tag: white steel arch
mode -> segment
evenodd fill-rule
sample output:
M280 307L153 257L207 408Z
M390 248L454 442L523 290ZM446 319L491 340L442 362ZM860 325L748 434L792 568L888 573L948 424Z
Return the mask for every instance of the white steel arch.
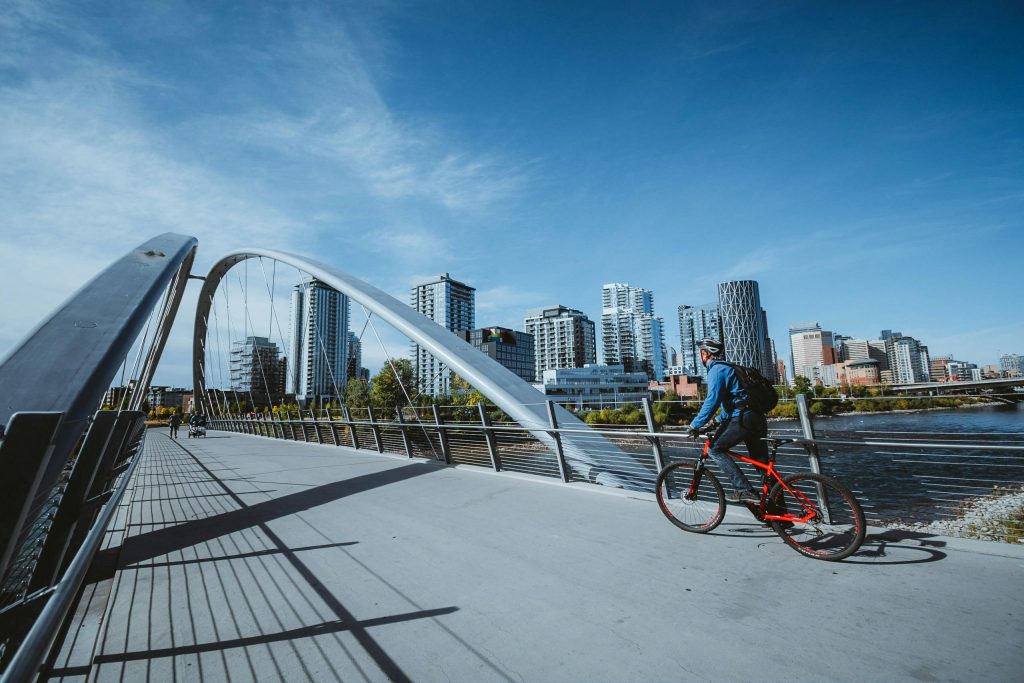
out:
M443 327L379 289L337 268L290 253L274 250L252 248L232 252L216 262L206 277L197 305L193 345L193 378L197 396L206 397L205 366L205 344L213 296L228 270L247 259L264 257L292 266L348 296L439 358L545 444L553 445L554 441L548 432L549 420L544 396L516 375ZM629 455L598 433L589 433L590 427L559 405L555 407L558 426L563 429L579 430L583 433L563 433L562 442L567 462L576 474L590 481L611 486L636 488L650 483L654 477Z

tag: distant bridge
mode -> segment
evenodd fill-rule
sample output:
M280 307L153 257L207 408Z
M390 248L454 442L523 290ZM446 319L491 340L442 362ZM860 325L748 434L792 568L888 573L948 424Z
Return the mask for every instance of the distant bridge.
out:
M929 382L925 383L895 385L891 387L891 391L908 394L928 395L941 394L984 394L995 400L1010 403L1024 401L1024 377L991 379L972 381Z

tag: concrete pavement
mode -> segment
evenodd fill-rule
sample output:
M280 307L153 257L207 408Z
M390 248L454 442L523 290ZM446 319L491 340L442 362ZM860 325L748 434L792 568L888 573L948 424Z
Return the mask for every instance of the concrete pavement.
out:
M816 561L799 556L742 511L732 512L712 536L686 534L665 521L649 496L345 449L216 432L203 439L171 441L164 431L151 431L116 540L101 557L52 678L71 681L353 681L1012 681L1024 672L1024 552L1017 546L876 531L857 555L841 564Z

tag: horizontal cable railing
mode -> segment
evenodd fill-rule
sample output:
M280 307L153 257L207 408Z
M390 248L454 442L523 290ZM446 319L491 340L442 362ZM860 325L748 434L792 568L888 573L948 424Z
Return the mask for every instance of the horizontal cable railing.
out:
M968 434L962 432L928 433L856 430L815 432L806 399L796 401L806 424L772 422L769 437L794 440L778 447L776 467L782 475L818 470L839 480L855 493L871 523L905 527L954 535L1012 541L1024 536L1024 432L999 432ZM482 409L463 406L423 406L386 412L360 409L291 413L281 415L212 419L211 427L308 442L332 444L571 481L597 481L595 471L615 475L628 488L652 492L657 472L670 462L695 460L703 446L681 428L659 428L651 418L646 425L597 425L567 428L557 426L525 427L513 422L491 422ZM744 463L739 464L753 483L759 481L759 473ZM562 440L571 441L574 448L562 449ZM314 430L331 435L317 440ZM581 453L587 457L586 467L579 459ZM709 463L712 471L721 474L715 464Z

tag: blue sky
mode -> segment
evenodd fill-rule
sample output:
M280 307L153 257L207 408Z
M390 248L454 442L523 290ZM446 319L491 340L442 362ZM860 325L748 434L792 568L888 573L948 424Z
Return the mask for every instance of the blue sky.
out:
M787 326L812 319L840 333L869 337L888 327L919 337L936 353L987 364L1007 352L1024 353L1024 319L1019 275L1024 247L1024 7L1019 3L906 2L831 3L387 2L378 3L44 2L5 0L0 19L0 286L4 299L0 354L5 352L50 310L107 263L151 235L170 230L200 237L199 272L229 249L252 246L288 249L333 263L405 300L411 280L445 271L477 288L478 323L521 327L525 309L558 302L600 316L600 286L614 281L652 288L672 346L678 347L677 304L706 304L724 279L757 279L780 354L788 357ZM190 385L187 319L175 331L156 382ZM385 352L366 343L367 365L378 368ZM390 352L404 353L404 341L384 334Z

